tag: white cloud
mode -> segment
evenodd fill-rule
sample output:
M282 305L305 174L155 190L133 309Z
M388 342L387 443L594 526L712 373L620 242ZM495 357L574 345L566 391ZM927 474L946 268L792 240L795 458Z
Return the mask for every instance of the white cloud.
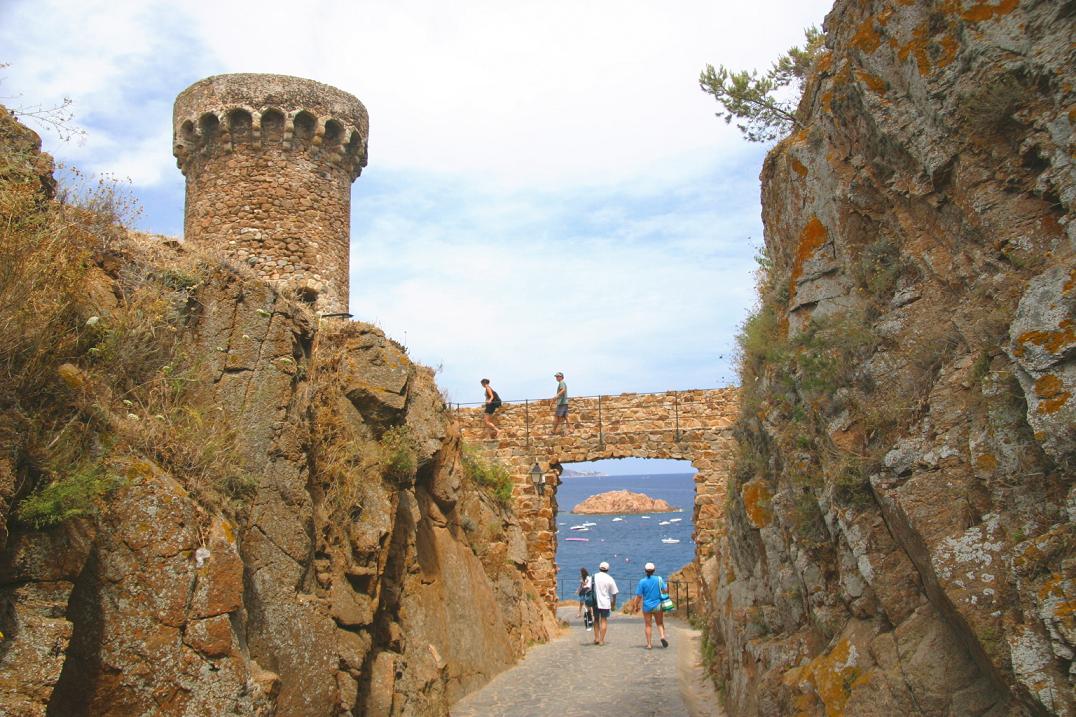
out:
M441 381L455 400L470 401L479 377L490 376L507 399L545 395L549 374L558 367L571 376L577 393L720 386L730 377L727 360L735 327L752 295L752 252L746 239L759 228L749 199L758 191L752 180L733 182L702 176L688 179L697 188L672 205L662 196L646 207L614 190L556 195L495 194L469 186L456 187L458 193L471 198L468 212L455 209L456 192L403 177L388 201L378 194L369 207L360 194L353 231L351 311L361 318L375 321L392 335L406 342L418 361L445 367ZM719 188L728 200L706 202L707 194Z
M274 72L315 78L356 94L371 111L370 164L353 191L352 312L407 341L418 360L445 366L440 381L458 401L477 397L477 379L488 374L506 397L546 395L555 369L565 370L575 394L719 385L728 379L732 336L752 298L752 256L760 235L757 177L762 153L713 116L715 104L696 84L705 63L764 68L781 51L802 40L802 27L820 22L830 0L689 1L660 4L641 0L523 3L478 0L449 4L430 1L262 3L11 0L0 4L0 46L6 49L1 95L21 94L24 105L70 97L89 136L84 146L63 145L46 136L47 149L88 169L131 177L160 214L147 227L178 225L183 187L171 156L170 109L176 93L203 76L228 72Z

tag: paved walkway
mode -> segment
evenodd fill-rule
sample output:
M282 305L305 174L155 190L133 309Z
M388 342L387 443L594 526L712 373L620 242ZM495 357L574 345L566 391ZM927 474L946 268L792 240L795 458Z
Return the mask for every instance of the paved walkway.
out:
M633 717L715 717L723 714L701 665L698 633L679 620L668 620L666 626L670 647L662 649L654 626L654 649L646 650L642 615L627 616L618 613L611 617L604 647L593 645L593 632L585 631L574 607L561 607L558 616L572 625L562 635L549 643L532 648L520 663L497 676L483 688L467 696L450 709L451 717L586 717L592 715L629 714Z

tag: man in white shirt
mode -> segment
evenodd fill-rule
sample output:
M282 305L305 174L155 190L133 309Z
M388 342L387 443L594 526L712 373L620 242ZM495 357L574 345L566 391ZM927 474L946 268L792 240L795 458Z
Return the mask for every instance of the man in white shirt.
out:
M602 561L599 566L599 572L594 577L594 589L596 602L594 626L595 645L604 645L607 627L607 623L610 613L616 606L616 597L619 591L614 579L608 574L609 566L608 562Z

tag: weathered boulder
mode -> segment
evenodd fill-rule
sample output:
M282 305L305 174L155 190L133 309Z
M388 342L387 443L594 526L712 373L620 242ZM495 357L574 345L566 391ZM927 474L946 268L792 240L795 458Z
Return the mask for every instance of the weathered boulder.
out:
M1009 355L1018 366L1016 372L1027 403L1027 421L1034 431L1036 439L1054 460L1072 470L1076 470L1076 386L1076 268L1055 266L1032 279L1020 300L1010 331Z

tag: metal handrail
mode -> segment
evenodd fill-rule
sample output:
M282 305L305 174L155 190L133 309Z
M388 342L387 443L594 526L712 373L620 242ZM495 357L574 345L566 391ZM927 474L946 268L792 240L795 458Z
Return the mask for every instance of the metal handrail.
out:
M625 395L636 395L641 396L684 393L700 391L714 391L736 387L730 386L723 387L682 389L671 389L659 391L641 392L626 392L626 394L599 394L591 395L569 396L569 400L582 399L615 398ZM556 400L554 396L547 397L506 400L502 399L502 405L533 403ZM469 406L483 406L486 401L464 402L449 401L446 405L458 407Z
M692 591L690 582L677 580L671 581L665 580L670 595L677 606L678 613L682 610L684 615L687 619L691 619L691 605ZM633 597L635 592L634 588L638 580L631 578L626 578L627 587L619 593L617 597L626 596L625 603ZM564 601L567 589L569 585L558 580L558 601ZM569 599L578 599L577 594L573 591ZM618 585L622 585L624 581L618 579Z

